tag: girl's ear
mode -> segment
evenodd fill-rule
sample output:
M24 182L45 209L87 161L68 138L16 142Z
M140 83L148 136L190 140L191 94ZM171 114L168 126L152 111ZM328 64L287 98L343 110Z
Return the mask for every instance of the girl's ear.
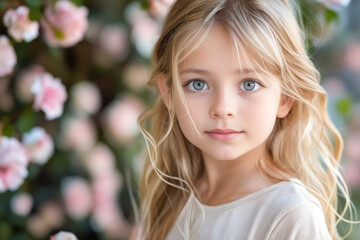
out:
M167 84L167 79L164 75L160 75L158 79L157 80L157 85L161 95L164 103L169 110L170 108L170 90L168 85Z
M294 100L288 96L284 95L282 95L279 106L277 114L277 118L283 118L287 116L294 102Z

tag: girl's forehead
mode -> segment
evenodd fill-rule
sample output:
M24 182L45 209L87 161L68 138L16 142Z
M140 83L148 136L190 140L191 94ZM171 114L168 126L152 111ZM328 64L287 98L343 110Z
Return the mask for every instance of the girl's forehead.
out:
M215 71L230 71L236 74L249 73L262 73L266 68L256 61L254 57L241 43L239 39L232 38L226 28L219 24L215 24L207 34L205 40L200 43L198 47L191 49L191 43L184 51L183 57L179 65L179 72L182 73L186 72L205 73Z
M219 60L226 61L237 64L239 61L243 63L244 67L250 68L253 63L253 58L249 52L245 49L239 41L232 39L230 35L226 29L222 25L216 24L212 28L207 34L206 38L195 48L193 46L197 44L189 44L183 52L182 57L181 66L184 67L184 66L197 64L201 65L212 62L212 60Z

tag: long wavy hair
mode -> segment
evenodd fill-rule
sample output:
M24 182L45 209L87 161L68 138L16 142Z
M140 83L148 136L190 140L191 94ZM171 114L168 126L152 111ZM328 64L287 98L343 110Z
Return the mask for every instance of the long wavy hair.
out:
M145 138L148 153L140 186L140 192L142 216L142 234L145 239L164 239L175 222L187 197L192 193L196 193L196 183L205 170L200 151L185 138L177 122L173 104L175 92L184 97L179 79L179 64L206 40L207 35L215 24L219 24L226 29L231 37L234 48L239 54L246 49L261 70L274 72L280 77L282 93L294 100L291 111L285 118L277 119L273 131L267 141L267 148L272 157L273 166L301 180L307 188L321 203L328 229L333 239L339 239L336 226L340 220L345 220L344 216L350 205L348 189L339 171L341 154L343 146L342 138L329 118L326 107L327 103L327 94L319 83L321 76L307 55L304 35L298 20L299 8L296 2L283 0L178 0L173 6L164 24L163 29L153 51L153 71L148 84L155 87L159 78L165 78L169 88L170 104L167 108L160 95L151 109L143 113L139 119L139 125ZM289 180L285 176L281 177L259 163L258 167L261 172L278 181ZM345 208L338 214L337 203L339 194L345 198Z

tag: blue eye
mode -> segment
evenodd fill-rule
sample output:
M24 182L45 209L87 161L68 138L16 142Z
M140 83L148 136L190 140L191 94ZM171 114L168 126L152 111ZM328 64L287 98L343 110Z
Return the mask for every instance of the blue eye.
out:
M255 81L251 80L247 80L243 82L242 82L240 86L241 90L250 91L255 91L259 89L260 85L260 84Z
M191 91L196 91L207 90L208 88L207 84L204 81L196 79L191 81L186 84L187 88Z

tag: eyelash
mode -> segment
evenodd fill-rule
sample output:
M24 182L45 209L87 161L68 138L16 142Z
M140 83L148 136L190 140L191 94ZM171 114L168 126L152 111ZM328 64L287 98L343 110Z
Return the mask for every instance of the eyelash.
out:
M257 81L253 79L250 78L242 80L239 87L240 91L244 91L248 93L253 93L257 92L258 88L262 87L264 87L263 84L258 81ZM193 79L188 81L182 86L188 88L189 91L192 92L199 92L205 90L206 90L209 88L207 82L201 79ZM189 89L190 84L196 81L200 81L206 85L207 87L207 89L195 90L193 90ZM255 88L257 87L257 89L254 91L251 90L249 91L242 89L241 88L241 87L244 83L249 82L247 81L255 83L258 86L255 86Z
M242 81L239 88L241 88L241 87L244 83L249 82L255 83L255 87L253 87L257 89L253 91L253 89L249 91L242 89L241 90L249 93L253 93L257 92L257 90L261 87L263 87L263 85L257 81L253 79L244 79L246 80Z
M196 81L200 81L206 85L207 87L208 88L209 88L208 85L204 80L200 79L193 79L188 81L182 86L189 88L190 85L192 83ZM189 89L189 91L194 92L198 92L203 90L204 89L200 90L191 90Z

